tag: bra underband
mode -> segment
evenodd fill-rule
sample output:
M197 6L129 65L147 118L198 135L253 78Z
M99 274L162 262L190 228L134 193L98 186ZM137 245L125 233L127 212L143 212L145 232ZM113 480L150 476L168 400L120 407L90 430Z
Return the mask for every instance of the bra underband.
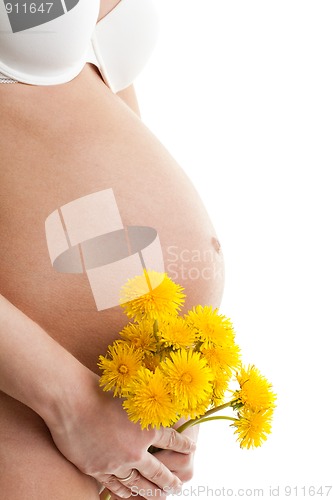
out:
M12 80L14 79L9 78L5 75L1 73L0 74L0 84L7 84L14 83L18 83L17 80Z

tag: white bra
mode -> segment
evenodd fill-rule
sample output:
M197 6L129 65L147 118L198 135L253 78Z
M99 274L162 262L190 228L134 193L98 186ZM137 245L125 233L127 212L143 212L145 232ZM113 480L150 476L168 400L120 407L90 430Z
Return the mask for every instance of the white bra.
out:
M48 3L41 0L19 2L12 0L0 1L0 69L5 83L15 80L19 82L36 85L53 85L67 82L78 76L86 62L91 62L98 67L105 82L113 92L117 92L129 86L141 71L151 54L156 43L158 32L158 19L153 0L121 0L114 9L96 24L99 12L99 0L54 0Z

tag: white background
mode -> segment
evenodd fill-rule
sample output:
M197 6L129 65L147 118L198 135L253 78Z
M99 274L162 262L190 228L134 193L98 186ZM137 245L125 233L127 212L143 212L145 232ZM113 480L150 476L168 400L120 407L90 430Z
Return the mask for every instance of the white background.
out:
M200 499L223 497L222 487L233 489L235 497L239 488L249 489L243 496L259 497L252 488L264 488L266 498L270 498L270 488L280 486L279 498L286 498L284 486L299 487L297 498L327 498L319 495L312 497L306 487L333 484L332 433L332 294L333 272L332 216L333 212L331 171L333 162L333 6L331 0L263 0L156 0L161 19L160 39L154 54L136 86L144 121L160 139L190 176L205 202L221 241L226 263L226 282L221 311L233 319L245 363L255 363L273 383L278 396L278 404L272 434L262 448L253 451L241 450L235 443L231 428L222 421L202 424L196 462L195 478L187 486L221 489L214 494L208 491L201 493Z

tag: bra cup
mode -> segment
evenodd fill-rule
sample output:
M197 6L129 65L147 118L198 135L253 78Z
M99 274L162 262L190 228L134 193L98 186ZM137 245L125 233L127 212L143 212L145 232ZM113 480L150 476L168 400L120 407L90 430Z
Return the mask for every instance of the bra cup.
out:
M117 92L129 86L142 70L152 53L157 41L159 29L158 16L153 0L122 0L117 6L97 24L93 34L92 41L93 48L102 76L113 92Z
M43 85L61 83L68 81L76 76L84 64L88 46L97 21L99 10L99 0L66 0L65 4L70 10L59 15L54 19L29 28L14 32L3 2L0 3L0 71L22 82ZM17 27L21 25L24 29L24 20L21 15L21 20L17 21L12 16L12 24ZM29 17L30 24L33 13ZM14 0L11 4L15 7Z

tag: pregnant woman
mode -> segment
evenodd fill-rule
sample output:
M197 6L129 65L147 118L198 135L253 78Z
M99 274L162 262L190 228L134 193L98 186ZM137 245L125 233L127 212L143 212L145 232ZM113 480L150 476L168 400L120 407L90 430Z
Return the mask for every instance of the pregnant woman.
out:
M223 286L223 262L219 244L210 221L197 193L189 180L167 151L141 121L132 83L151 52L156 36L156 20L152 0L62 0L47 3L40 0L36 2L0 2L0 129L1 199L0 232L1 263L0 270L0 489L3 499L97 500L104 485L115 498L130 497L135 488L145 498L165 498L164 491L176 490L191 477L195 435L195 429L180 435L172 429L146 430L128 420L119 400L102 392L98 385L97 360L127 321L121 306L97 310L86 275L57 272L52 266L45 235L45 221L56 209L88 195L112 189L124 226L147 226L155 229L159 235L166 272L186 289L185 310L199 303L219 307ZM184 255L187 261L192 257L196 272L184 273ZM162 449L152 456L147 450L151 444Z

